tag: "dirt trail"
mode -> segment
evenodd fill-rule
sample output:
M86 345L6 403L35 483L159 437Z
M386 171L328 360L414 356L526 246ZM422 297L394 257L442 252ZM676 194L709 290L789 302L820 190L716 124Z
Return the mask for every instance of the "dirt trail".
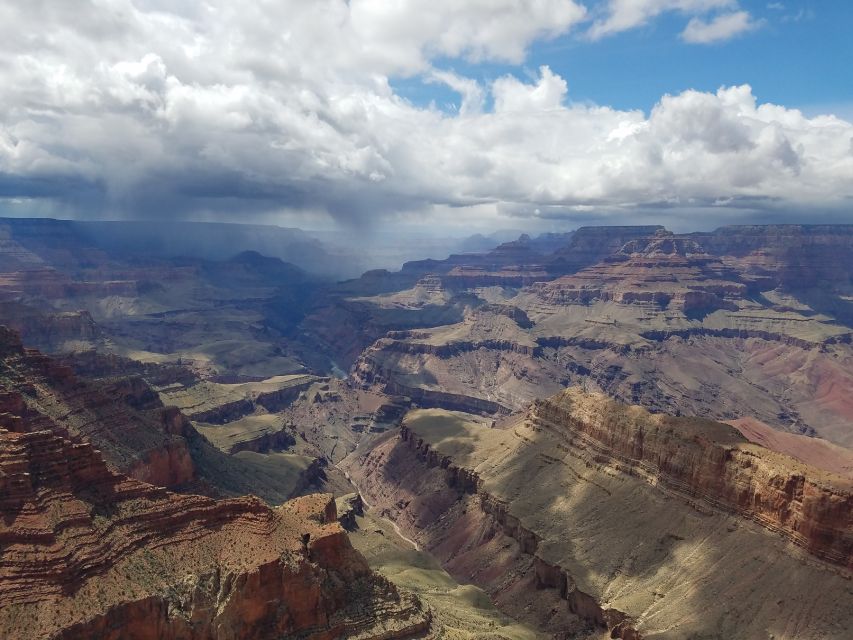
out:
M383 515L368 502L364 497L359 488L347 472L343 471L346 478L353 486L359 494L364 505L371 513L375 517L387 521L392 527L396 535L411 546L417 551L424 551L417 542L406 536L402 533L397 523L391 519Z

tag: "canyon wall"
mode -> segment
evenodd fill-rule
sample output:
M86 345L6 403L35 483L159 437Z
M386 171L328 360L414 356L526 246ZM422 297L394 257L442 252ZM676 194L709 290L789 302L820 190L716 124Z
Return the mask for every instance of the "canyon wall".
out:
M103 379L96 384L77 377L70 366L22 346L18 334L4 327L0 327L0 389L6 396L5 426L11 429L62 428L75 438L91 442L101 450L106 461L115 468L136 478L159 486L176 487L192 482L195 478L195 471L181 425L176 427L174 413L164 406L149 386L138 376Z
M844 638L851 622L852 600L847 586L851 573L851 481L748 442L733 428L713 421L653 415L637 407L623 406L600 395L571 390L533 405L527 414L501 421L496 429L475 416L432 410L415 411L407 416L397 438L389 436L344 463L368 503L395 520L401 531L431 551L455 577L481 585L505 611L568 638L581 631L580 623L605 628L617 638L766 638L769 634L790 640ZM785 608L773 603L795 603Z
M735 428L715 421L651 414L638 407L629 407L599 395L586 394L576 389L570 389L547 400L535 402L528 416L530 429L550 431L572 448L601 464L604 459L621 471L713 507L740 514L781 535L825 561L853 570L853 481L803 464L792 458L749 443Z
M229 638L275 639L284 636L320 640L344 637L383 640L405 637L427 629L431 620L414 597L400 593L386 580L371 572L338 523L333 498L325 494L294 500L272 510L255 497L217 501L199 496L181 495L111 472L97 451L88 443L72 442L58 429L19 433L0 429L0 609L0 635L11 640L38 638L86 638L151 640Z

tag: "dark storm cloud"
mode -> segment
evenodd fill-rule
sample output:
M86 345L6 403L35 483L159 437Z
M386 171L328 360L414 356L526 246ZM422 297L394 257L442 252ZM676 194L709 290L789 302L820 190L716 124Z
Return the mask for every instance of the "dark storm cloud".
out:
M73 197L78 194L95 194L101 191L98 185L64 176L29 176L13 175L0 173L0 197L9 198L64 198Z

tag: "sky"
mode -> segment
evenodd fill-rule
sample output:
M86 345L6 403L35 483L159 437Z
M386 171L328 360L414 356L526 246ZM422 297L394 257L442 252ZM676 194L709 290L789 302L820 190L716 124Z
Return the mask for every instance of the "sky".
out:
M314 229L406 229L441 234L501 229L564 230L583 224L663 223L676 231L755 222L853 222L853 4L844 0L468 0L261 0L249 3L232 0L0 0L0 215L100 219L186 219L263 222Z

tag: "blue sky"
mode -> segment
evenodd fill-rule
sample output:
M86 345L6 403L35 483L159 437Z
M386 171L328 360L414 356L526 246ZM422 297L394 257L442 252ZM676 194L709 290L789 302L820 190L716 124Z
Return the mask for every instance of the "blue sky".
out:
M664 94L676 94L688 89L713 92L721 86L750 84L759 100L801 109L810 115L831 112L853 121L853 2L846 0L792 0L773 2L743 0L738 5L761 23L756 29L721 42L706 44L685 44L679 36L690 17L678 11L663 13L644 25L592 41L586 37L582 26L553 40L534 42L523 65L499 64L472 64L457 60L440 60L434 65L487 83L503 74L512 74L523 80L545 64L568 82L568 100L575 102L588 102L623 109L641 109L648 112ZM459 103L458 95L437 83L425 83L418 77L393 80L398 93L422 107L432 101L445 110Z

